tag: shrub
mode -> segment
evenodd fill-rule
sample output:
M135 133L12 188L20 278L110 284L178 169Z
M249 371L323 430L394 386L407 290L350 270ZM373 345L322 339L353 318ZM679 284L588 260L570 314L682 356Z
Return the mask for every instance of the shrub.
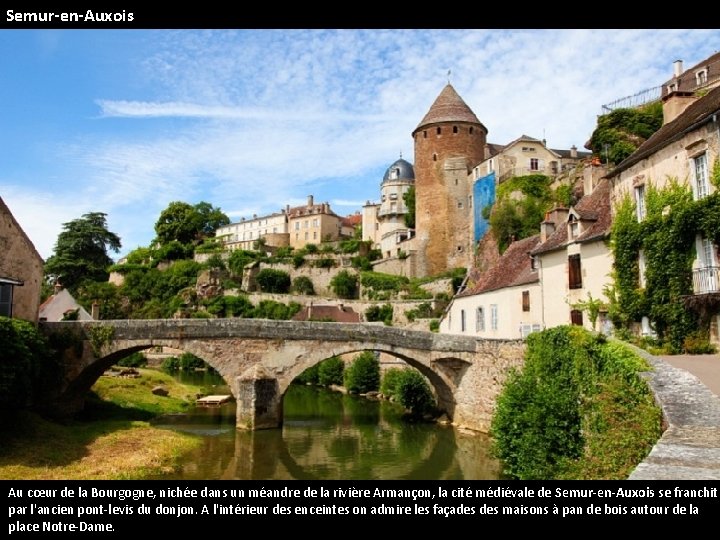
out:
M683 349L686 354L712 354L716 352L715 347L710 343L708 333L699 330L687 335L683 342Z
M134 352L128 356L123 358L117 362L117 366L128 367L143 367L147 365L147 359L143 353L139 352Z
M413 415L420 416L433 412L436 408L435 399L428 383L421 373L414 369L404 369L397 377L395 388L396 395L398 402Z
M263 300L253 309L252 316L253 318L257 318L277 320L290 320L301 308L300 304L291 301L288 305L282 303L270 300Z
M267 268L260 271L257 276L257 282L262 292L277 293L287 293L290 287L291 283L290 275L285 271Z
M315 385L319 384L319 370L320 364L316 364L308 368L295 378L294 382L301 384L310 384Z
M293 280L292 285L292 289L295 293L305 295L314 295L315 293L313 283L309 277L305 276L298 276Z
M439 328L440 322L438 319L434 319L430 321L429 326L429 330L432 332L439 332Z
M206 367L206 363L200 358L193 354L189 352L184 352L179 358L179 365L182 370L186 370L201 369Z
M380 391L388 398L398 398L397 390L402 374L406 370L401 368L389 368L383 373L381 382Z
M344 362L338 357L331 357L318 364L318 383L323 386L338 385L342 385L345 366Z
M370 306L365 312L365 317L368 322L377 322L382 321L386 325L391 326L393 317L393 306L390 304L385 304L381 306L377 305Z
M164 359L161 365L161 369L168 372L177 372L180 368L180 362L178 357L172 356Z
M590 478L625 478L650 449L660 435L660 414L646 385L637 374L638 369L648 369L643 360L619 343L607 343L603 336L597 336L577 326L562 326L529 335L527 342L528 347L523 370L511 372L498 399L491 427L494 454L502 460L507 475L521 479Z
M32 404L34 398L41 390L40 386L45 377L49 378L56 373L57 366L53 362L47 340L34 325L26 321L4 317L0 317L0 405L11 408L20 408Z
M326 257L322 257L322 258L315 260L313 266L317 268L329 269L336 267L336 263L334 259Z
M365 351L356 357L345 371L344 378L345 386L349 392L356 393L365 393L379 390L380 380L380 369L379 362L372 351Z
M330 285L334 293L341 298L351 299L357 297L358 287L358 278L357 274L351 273L346 270L342 270L332 278Z

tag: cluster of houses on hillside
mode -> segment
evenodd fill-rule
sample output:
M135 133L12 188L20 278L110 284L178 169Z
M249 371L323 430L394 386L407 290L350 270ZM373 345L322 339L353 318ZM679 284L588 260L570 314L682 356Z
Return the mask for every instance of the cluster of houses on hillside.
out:
M686 70L676 61L672 78L662 85L663 126L624 161L609 170L587 152L549 148L546 141L524 135L505 145L486 142L488 130L450 84L445 86L412 134L415 152L414 165L401 157L389 166L381 181L379 202L367 202L359 212L345 218L337 215L327 202L317 204L310 195L305 205L284 208L276 213L244 219L219 228L216 234L227 250L252 249L257 246L301 248L307 244L352 237L361 225L362 237L383 254L374 264L375 270L413 277L435 275L457 267L470 268L464 288L455 296L440 322L440 332L516 340L540 329L571 323L610 332L608 314L601 310L597 320L591 320L580 306L596 298L606 302L606 287L612 283L613 259L608 240L618 203L628 194L635 203L638 221L643 219L649 186L661 189L671 177L691 186L694 199L702 199L719 188L711 181L713 168L720 169L720 52ZM502 256L483 260L480 248L490 228L483 209L495 202L495 187L509 178L536 173L552 177L556 185L581 185L582 197L570 208L557 207L547 213L535 236L512 242ZM0 314L37 321L43 261L0 198ZM698 232L692 274L694 294L720 298L720 265L716 241ZM53 317L72 308L60 293L44 308ZM406 194L415 190L415 225L409 226ZM720 343L720 312L711 316L711 341ZM652 322L646 316L638 331L652 333ZM639 288L643 288L643 252L639 252ZM89 317L83 309L77 316Z

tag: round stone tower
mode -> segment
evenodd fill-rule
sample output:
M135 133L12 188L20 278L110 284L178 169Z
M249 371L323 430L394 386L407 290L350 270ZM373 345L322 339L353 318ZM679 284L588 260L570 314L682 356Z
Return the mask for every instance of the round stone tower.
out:
M417 273L419 277L433 275L458 267L470 268L473 263L473 209L471 169L484 159L487 130L451 85L447 83L413 133L415 154L414 164L416 196Z

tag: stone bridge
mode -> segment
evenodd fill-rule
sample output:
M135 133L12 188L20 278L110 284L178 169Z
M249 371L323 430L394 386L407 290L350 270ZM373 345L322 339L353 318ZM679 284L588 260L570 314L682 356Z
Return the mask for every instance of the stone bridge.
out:
M39 327L48 335L57 335L56 342L65 343L62 380L56 394L49 397L49 404L58 414L69 414L82 408L86 394L97 379L116 362L131 353L158 346L172 347L195 354L217 370L229 385L237 403L237 427L245 429L275 428L282 424L282 397L293 379L306 369L329 357L368 350L383 352L403 360L426 376L434 388L439 406L456 425L485 432L489 430L494 405L509 368L522 365L525 344L521 341L483 340L370 324L283 321L231 318L227 319L187 319L42 322Z

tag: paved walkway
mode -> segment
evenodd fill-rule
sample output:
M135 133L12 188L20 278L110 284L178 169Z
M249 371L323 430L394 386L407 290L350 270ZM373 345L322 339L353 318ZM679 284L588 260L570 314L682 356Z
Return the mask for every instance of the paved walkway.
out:
M653 369L645 375L663 412L666 429L648 456L630 475L630 480L720 480L720 355L655 357L640 349L634 348L638 353L649 361Z

